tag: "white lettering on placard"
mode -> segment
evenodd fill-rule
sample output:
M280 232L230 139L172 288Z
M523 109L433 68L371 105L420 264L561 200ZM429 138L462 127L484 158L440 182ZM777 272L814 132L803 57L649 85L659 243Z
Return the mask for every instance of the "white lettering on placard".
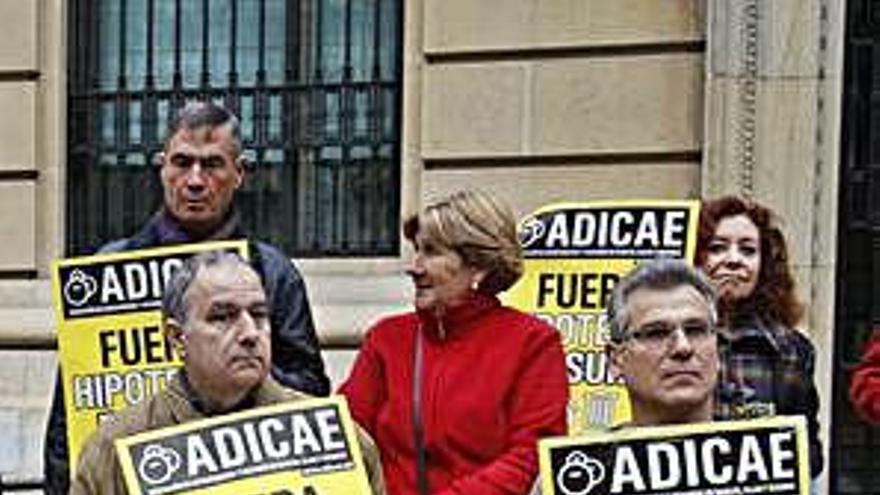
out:
M110 264L103 267L100 300L101 304L117 303L141 300L150 298L157 299L162 296L162 289L175 270L183 264L182 260L175 258L169 258L162 260L134 261L126 263L120 266ZM122 270L120 275L117 270Z
M784 468L784 462L796 458L793 450L794 445L786 447L784 444L789 444L794 442L794 433L790 431L787 432L775 432L769 435L770 447L771 471L773 479L794 478L795 474L793 470Z
M187 437L187 456L188 476L193 477L198 476L204 472L211 473L217 472L219 468L210 451L204 442L203 437L196 435L191 435Z
M754 474L758 480L765 481L769 479L769 475L758 440L754 436L748 435L743 437L740 454L737 477L738 482L746 482Z
M155 394L178 372L176 367L158 369L134 370L123 372L113 372L88 375L74 375L73 380L73 399L74 407L79 410L94 409L102 410L119 405L129 406L140 403L147 397Z
M620 446L617 451L612 478L611 489L611 493L624 493L624 487L629 487L628 490L641 491L645 490L646 486L640 470L638 462L632 450L627 446Z
M652 489L660 490L672 488L676 486L680 483L680 463L678 451L674 445L663 442L659 442L647 445L648 466Z
M688 438L672 441L660 440L649 443L644 447L644 458L637 455L632 445L621 444L616 447L610 493L614 494L641 492L646 490L660 492L685 487L697 487L706 485L720 487L734 483L740 486L770 482L778 483L796 479L796 473L793 467L795 458L795 433L791 431L769 433L763 450L758 434L743 434L734 442L738 442L736 450L730 439L720 436L699 440ZM733 459L730 454L735 452Z
M245 467L251 464L259 464L265 460L290 462L292 459L343 452L347 449L339 415L335 409L325 408L290 414L286 419L275 416L220 426L207 431L188 434L184 440L188 477L198 477Z
M686 211L670 211L660 212L648 210L635 213L631 211L620 210L618 211L578 211L569 217L565 212L558 212L550 218L545 242L545 246L550 249L583 248L675 248L683 246L686 216Z
M731 449L730 443L721 438L710 438L703 442L702 449L702 463L704 475L709 483L721 485L730 482L733 476L733 467L728 465L718 469L715 460L717 454L726 454L730 453Z
M290 444L287 442L274 442L273 432L281 432L285 429L283 424L278 418L268 418L262 421L258 426L262 447L267 456L271 458L278 459L287 457L290 453Z

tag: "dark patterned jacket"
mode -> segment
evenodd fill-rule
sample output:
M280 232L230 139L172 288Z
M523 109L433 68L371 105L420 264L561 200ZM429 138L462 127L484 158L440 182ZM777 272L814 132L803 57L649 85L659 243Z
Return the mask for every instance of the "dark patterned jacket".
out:
M815 350L808 338L799 331L768 322L755 315L746 315L735 319L729 328L719 331L719 354L721 369L715 404L717 419L743 419L775 415L802 415L807 419L811 476L815 478L823 469L823 460L818 421L819 398L814 382Z

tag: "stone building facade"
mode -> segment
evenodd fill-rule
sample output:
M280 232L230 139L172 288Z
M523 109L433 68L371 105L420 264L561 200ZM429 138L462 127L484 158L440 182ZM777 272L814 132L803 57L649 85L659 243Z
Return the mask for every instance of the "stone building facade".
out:
M743 192L773 206L784 217L802 297L810 311L804 326L819 348L819 378L824 404L830 403L834 355L835 279L845 3L834 0L404 0L402 4L402 89L400 131L400 214L416 211L425 200L465 186L483 188L509 201L520 215L548 202L622 198L689 198ZM48 280L50 261L64 255L69 221L66 207L69 3L63 0L6 0L0 3L0 104L7 117L0 122L0 427L9 439L0 446L0 473L7 477L38 478L43 426L55 370L54 332ZM322 340L337 349L327 351L334 381L345 376L361 331L378 316L406 308L410 290L402 271L408 249L402 244L398 255L364 258L315 258L298 261L307 280ZM831 427L830 407L822 407L825 439Z

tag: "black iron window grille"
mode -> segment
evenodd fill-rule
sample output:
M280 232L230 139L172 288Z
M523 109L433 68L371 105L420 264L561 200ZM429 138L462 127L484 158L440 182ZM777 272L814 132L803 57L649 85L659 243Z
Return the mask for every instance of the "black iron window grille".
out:
M880 3L876 0L850 0L847 4L847 24L844 87L838 238L838 254L836 296L835 365L832 410L830 494L880 494L880 457L876 452L880 446L880 430L861 421L852 410L848 398L849 375L860 358L865 343L871 336L873 328L880 327L880 124L880 11Z
M236 201L247 226L257 237L276 243L293 256L360 256L393 255L398 252L402 1L393 0L75 0L69 3L68 204L67 212L68 253L88 252L108 240L133 234L161 203L161 190L153 163L175 110L191 100L214 100L240 115L249 176Z

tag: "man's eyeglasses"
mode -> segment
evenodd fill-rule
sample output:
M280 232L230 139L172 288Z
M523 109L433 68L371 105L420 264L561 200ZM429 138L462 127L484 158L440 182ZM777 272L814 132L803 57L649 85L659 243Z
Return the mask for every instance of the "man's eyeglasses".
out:
M677 330L680 330L687 339L693 344L704 342L715 335L715 330L709 321L696 320L694 321L687 321L677 325L666 322L656 322L647 324L629 333L627 337L638 342L649 345L668 344L672 342Z

